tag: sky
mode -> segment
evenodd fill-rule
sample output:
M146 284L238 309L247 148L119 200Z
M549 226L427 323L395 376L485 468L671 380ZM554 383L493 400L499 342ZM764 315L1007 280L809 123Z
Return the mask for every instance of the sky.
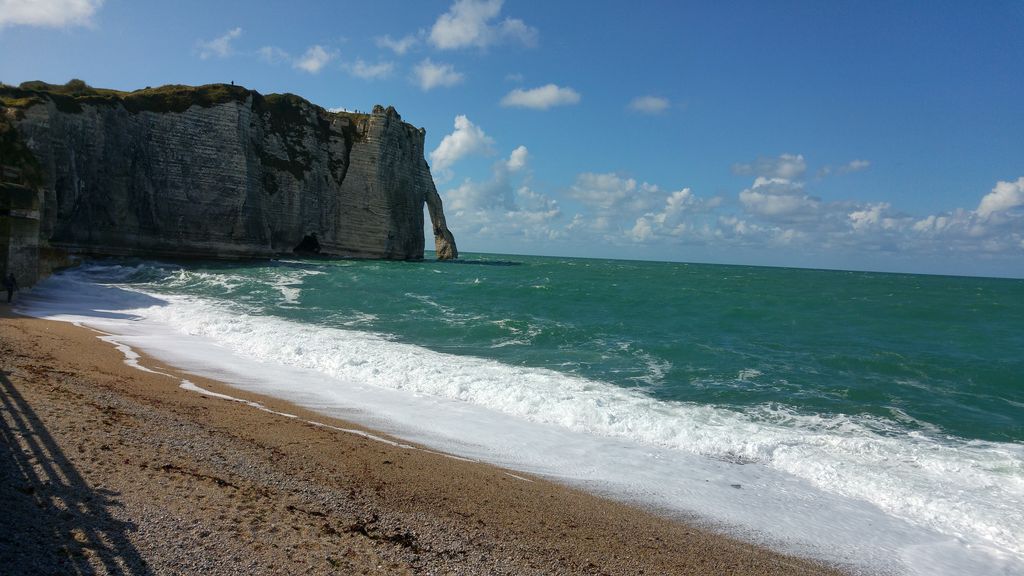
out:
M971 275L1024 277L1024 34L1024 2L881 1L667 2L460 0L279 2L100 0L0 0L0 81L11 84L37 79L58 83L79 77L94 86L129 90L172 83L197 84L232 81L264 93L293 92L327 108L370 111L374 104L394 105L406 121L426 129L426 155L461 251Z

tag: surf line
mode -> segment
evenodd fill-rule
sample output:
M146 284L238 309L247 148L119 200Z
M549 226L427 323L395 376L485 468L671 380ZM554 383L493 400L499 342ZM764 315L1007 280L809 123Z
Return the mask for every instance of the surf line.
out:
M141 356L126 344L118 340L119 336L92 327L84 326L78 322L72 322L76 326L86 328L103 335L96 338L113 346L124 355L124 364L141 371L179 380L179 388L217 399L240 403L259 410L288 418L297 419L297 415L272 410L261 403L207 390L186 379L181 379L175 375L149 368L140 363ZM403 449L415 450L461 461L475 463L479 461L458 456L417 447L393 441L361 430L344 428L312 420L305 420L306 423L322 428L355 435ZM505 473L516 479L529 482L533 481L523 477Z

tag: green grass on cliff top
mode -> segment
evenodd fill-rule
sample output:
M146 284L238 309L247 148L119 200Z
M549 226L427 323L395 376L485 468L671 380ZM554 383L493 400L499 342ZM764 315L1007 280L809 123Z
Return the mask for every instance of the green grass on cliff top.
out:
M130 112L183 112L193 105L208 107L232 101L243 102L252 95L257 107L279 110L311 107L321 114L337 114L354 118L368 115L344 112L332 113L294 94L276 94L262 95L255 91L239 86L227 84L213 84L197 86L177 85L166 85L154 88L149 87L129 92L93 87L80 80L74 79L65 84L52 84L41 81L24 82L16 87L0 83L0 106L22 110L51 100L62 112L82 112L82 105L107 106L121 105Z

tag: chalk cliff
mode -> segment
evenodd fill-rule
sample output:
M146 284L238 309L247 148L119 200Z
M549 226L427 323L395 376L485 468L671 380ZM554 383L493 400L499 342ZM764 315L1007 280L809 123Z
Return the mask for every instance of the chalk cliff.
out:
M231 258L263 257L300 252L334 256L398 259L423 258L423 205L427 206L432 223L438 259L458 257L424 154L424 130L405 123L393 108L375 107L372 113L330 112L295 95L266 95L234 85L170 86L125 93L80 86L27 83L18 88L0 86L0 115L15 128L25 146L35 155L42 178L39 226L41 239L51 246L88 254Z

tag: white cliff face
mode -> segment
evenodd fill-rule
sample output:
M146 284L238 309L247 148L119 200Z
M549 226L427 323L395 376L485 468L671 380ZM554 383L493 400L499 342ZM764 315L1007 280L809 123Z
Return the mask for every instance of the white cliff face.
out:
M41 236L54 246L78 252L99 254L231 258L262 257L290 253L298 247L325 255L416 260L423 257L423 204L427 203L435 231L439 259L458 256L423 154L424 131L403 122L394 109L377 107L372 114L330 113L295 96L266 96L239 89L237 98L211 105L178 106L179 110L153 111L117 100L71 106L47 99L22 110L16 129L42 165L44 178Z

